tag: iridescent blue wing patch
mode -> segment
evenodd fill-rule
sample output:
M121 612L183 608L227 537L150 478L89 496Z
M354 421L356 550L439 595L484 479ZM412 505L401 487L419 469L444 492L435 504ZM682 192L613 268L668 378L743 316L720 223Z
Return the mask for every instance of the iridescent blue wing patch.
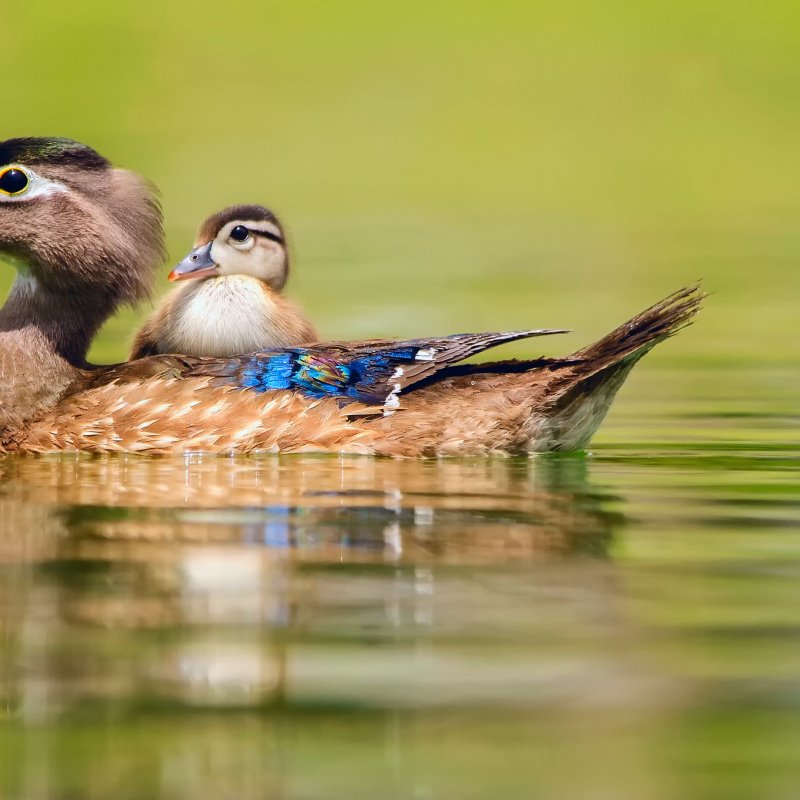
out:
M362 342L337 342L271 352L258 353L231 359L199 359L191 374L214 376L217 384L238 386L243 389L260 392L279 390L297 391L314 398L332 397L347 401L396 405L398 395L410 387L432 378L448 366L497 345L521 339L566 332L562 330L545 329L521 332L462 334L438 338L411 340L381 340Z

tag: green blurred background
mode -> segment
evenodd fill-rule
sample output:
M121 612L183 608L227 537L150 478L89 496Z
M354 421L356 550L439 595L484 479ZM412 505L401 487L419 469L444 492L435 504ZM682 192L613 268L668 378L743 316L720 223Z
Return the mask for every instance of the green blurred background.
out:
M295 271L288 292L306 306L326 338L421 334L545 325L574 327L570 341L547 342L550 353L578 346L682 284L702 277L714 295L696 328L660 353L664 364L696 359L715 365L796 361L800 194L797 156L800 123L800 6L792 2L508 2L347 2L109 3L2 0L2 136L39 134L73 136L157 182L163 196L171 262L183 256L204 216L231 202L268 204L283 217L293 240ZM99 360L123 358L137 317L127 312L111 323L92 354ZM166 264L157 291L166 289Z

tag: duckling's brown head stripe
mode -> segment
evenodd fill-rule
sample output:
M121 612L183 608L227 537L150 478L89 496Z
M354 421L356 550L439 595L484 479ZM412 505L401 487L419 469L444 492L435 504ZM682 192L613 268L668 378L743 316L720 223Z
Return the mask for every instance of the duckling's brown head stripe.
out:
M261 237L280 244L284 244L284 240L283 237L270 231L264 230L258 230L251 227L249 230L251 234L257 237Z
M70 139L47 137L25 137L10 139L0 142L0 165L8 164L39 165L43 164L56 166L67 165L87 170L104 170L111 166L110 162L90 147Z
M224 209L208 218L201 227L196 242L204 244L213 240L226 224L236 221L245 224L249 222L267 222L273 225L280 231L282 227L276 216L263 206L255 205L236 205ZM253 234L261 232L253 230ZM275 241L282 241L280 238Z

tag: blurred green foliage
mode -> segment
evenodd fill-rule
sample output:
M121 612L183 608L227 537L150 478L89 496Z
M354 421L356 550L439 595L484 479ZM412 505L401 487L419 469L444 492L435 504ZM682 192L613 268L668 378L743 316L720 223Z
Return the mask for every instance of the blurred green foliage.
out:
M383 4L355 0L210 4L147 0L134 4L3 2L5 43L2 54L3 135L52 134L73 136L156 181L163 195L171 261L185 253L203 216L231 202L255 201L270 205L284 217L292 234L297 264L289 292L306 305L326 336L404 335L537 325L571 326L577 334L560 348L579 345L680 284L703 277L714 296L697 329L662 354L668 361L697 357L734 362L742 358L797 359L795 310L800 284L796 262L800 254L797 134L800 124L800 7L795 3L713 2L454 2ZM127 312L111 324L93 354L100 359L121 358L136 320Z

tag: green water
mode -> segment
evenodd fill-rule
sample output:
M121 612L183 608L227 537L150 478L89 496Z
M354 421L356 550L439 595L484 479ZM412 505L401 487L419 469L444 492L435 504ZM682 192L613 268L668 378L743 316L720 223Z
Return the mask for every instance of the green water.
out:
M797 134L800 124L800 5L787 2L558 3L412 2L392 7L368 2L106 4L2 3L2 135L70 134L153 179L162 191L171 262L184 254L202 217L230 202L261 202L275 207L291 231L295 260L289 290L331 339L540 326L573 327L568 338L504 348L507 356L554 354L583 345L673 289L702 277L713 294L695 325L656 349L635 369L587 456L416 462L302 456L237 459L3 458L0 473L0 797L25 799L370 798L795 798L800 777L800 334L800 205ZM97 360L120 359L144 308L112 319L92 352Z
M760 396L754 412L721 393L730 370L682 369L680 375L642 363L685 396L683 407L672 411L631 388L591 455L417 462L313 456L163 459L74 457L6 458L0 465L1 774L7 798L491 797L794 797L798 779L800 671L800 451L797 416ZM779 370L761 374L773 385L787 385L791 376Z

